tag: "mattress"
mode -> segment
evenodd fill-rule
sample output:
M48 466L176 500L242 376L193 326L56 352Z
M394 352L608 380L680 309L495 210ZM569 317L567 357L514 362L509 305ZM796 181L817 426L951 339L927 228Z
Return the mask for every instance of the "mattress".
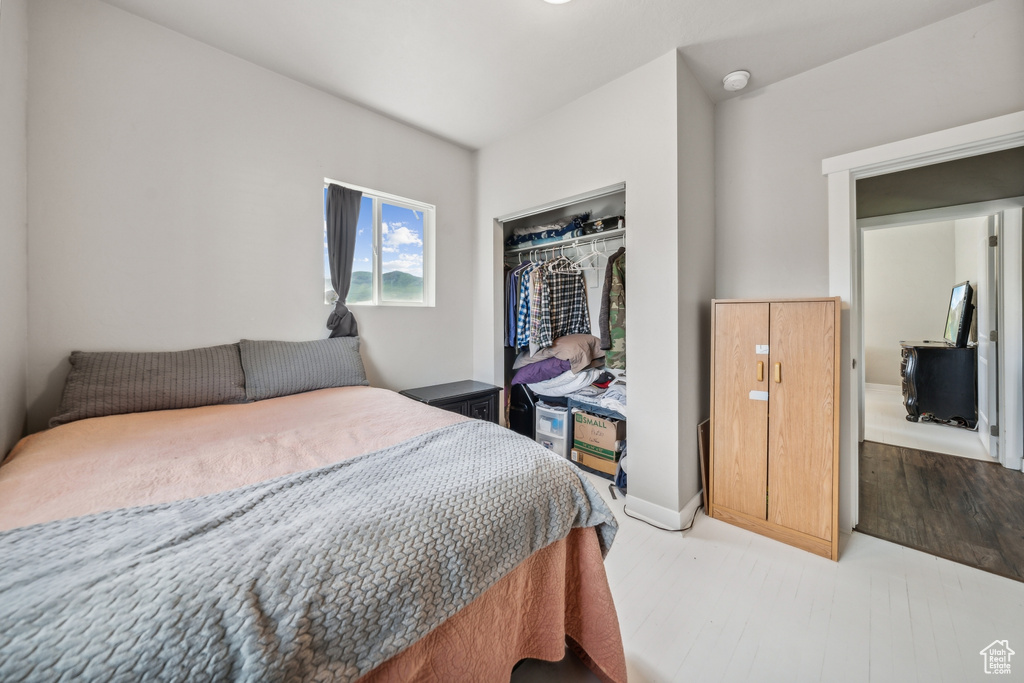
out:
M147 520L198 509L219 519L228 506L275 497L305 481L320 481L322 505L329 507L349 483L363 490L392 481L388 472L415 470L431 458L462 458L470 469L481 469L472 458L535 447L526 440L497 448L509 432L435 409L383 390L349 386L242 405L228 405L83 420L25 438L0 467L0 529L0 546L31 549L24 564L7 553L5 596L40 593L14 584L33 580L32 553L39 565L59 564L46 556L64 540L65 527L92 525L58 560L90 544L90 533L128 538ZM559 659L566 639L603 679L624 680L625 668L615 614L601 559L610 539L599 502L584 495L571 531L533 540L537 546L508 569L486 569L496 580L438 577L437 582L481 584L477 593L457 591L437 602L454 613L387 632L387 643L361 643L343 665L296 668L287 643L252 678L287 680L315 676L327 680L480 680L506 678L513 663L524 657ZM94 642L47 633L46 624L38 628L46 637L31 646L46 655L48 641L83 650L79 657L60 656L65 665L101 677L102 668L89 668L100 654ZM0 639L0 662L21 660L31 627L4 629ZM421 494L412 482L431 479L427 468L411 476L394 478L399 498L381 504L389 510ZM39 566L40 587L59 591L62 579L53 567ZM161 668L162 678L203 678L193 661L190 669ZM78 600L57 598L38 612L46 616ZM273 532L243 531L247 546L257 546ZM461 473L452 491L484 485ZM348 604L356 593L335 590L331 604ZM243 640L218 644L212 651L244 650ZM94 571L102 578L121 570L96 568L91 561L82 571ZM34 608L29 604L24 612L10 611L4 619L16 622ZM6 678L42 669L8 667ZM395 616L381 606L380 615L370 615L369 624ZM387 550L359 550L370 563ZM360 517L342 505L335 517ZM218 600L217 586L212 586L204 604ZM501 466L488 475L487 486L500 477ZM124 532L110 520L130 519ZM385 603L397 602L383 593L371 596ZM412 523L424 524L419 512L408 514ZM331 557L330 552L305 561L316 563ZM323 664L322 652L304 655ZM475 495L501 495L482 487ZM527 515L540 515L544 506L536 505ZM452 546L445 554L472 552ZM253 580L262 580L264 569L256 568ZM174 567L190 565L175 557ZM341 616L360 611L349 606ZM118 602L99 596L102 604ZM351 533L361 538L358 524ZM352 632L367 630L357 623Z

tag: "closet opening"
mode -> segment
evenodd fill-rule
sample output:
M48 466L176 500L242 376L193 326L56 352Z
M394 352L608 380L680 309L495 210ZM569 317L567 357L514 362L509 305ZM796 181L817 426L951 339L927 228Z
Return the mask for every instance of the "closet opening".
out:
M625 340L626 236L626 184L622 183L497 218L503 246L502 346L505 424L594 474L613 480L624 491L627 485L627 369Z

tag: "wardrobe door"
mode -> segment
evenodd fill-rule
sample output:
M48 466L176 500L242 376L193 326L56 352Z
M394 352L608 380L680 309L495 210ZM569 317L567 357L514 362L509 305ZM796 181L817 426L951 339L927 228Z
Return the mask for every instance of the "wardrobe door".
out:
M715 305L714 336L714 373L712 502L715 507L721 506L761 520L766 519L767 441L768 402L762 399L768 388L767 355L757 355L757 346L767 344L769 333L769 303L724 303ZM762 363L759 380L758 362Z
M770 383L768 454L768 521L826 540L832 539L833 497L835 382L835 301L820 302L784 302L771 304Z

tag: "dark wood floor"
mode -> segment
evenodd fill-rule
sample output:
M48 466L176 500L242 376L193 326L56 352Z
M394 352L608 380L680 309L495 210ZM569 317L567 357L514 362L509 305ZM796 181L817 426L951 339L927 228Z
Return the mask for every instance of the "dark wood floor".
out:
M860 449L859 520L857 531L1024 582L1024 473L1006 469L994 463L865 441Z

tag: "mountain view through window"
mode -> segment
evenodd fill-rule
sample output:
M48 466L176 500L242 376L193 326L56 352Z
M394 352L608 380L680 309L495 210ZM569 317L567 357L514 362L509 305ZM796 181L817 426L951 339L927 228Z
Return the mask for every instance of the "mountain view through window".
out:
M379 290L375 302L425 304L424 277L424 261L426 216L424 211L365 193L361 200L349 292L346 301L350 304L374 304L374 268L380 268ZM324 252L325 301L332 304L337 298L331 283L326 236L325 232ZM376 242L379 253L375 253Z

